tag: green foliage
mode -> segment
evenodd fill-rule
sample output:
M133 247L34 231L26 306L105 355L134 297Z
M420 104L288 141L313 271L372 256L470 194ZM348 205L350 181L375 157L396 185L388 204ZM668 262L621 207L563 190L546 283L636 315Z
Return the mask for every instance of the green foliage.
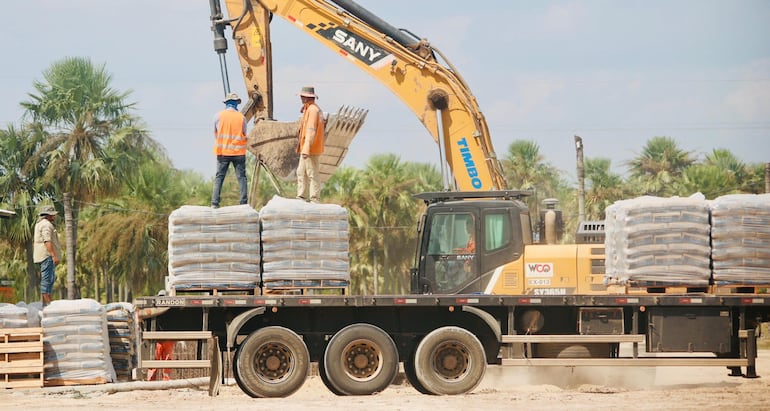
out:
M31 262L32 232L38 205L54 201L58 208L65 192L72 195L73 202L63 207L78 224L66 228L73 239L67 267L57 267L57 288L60 294L71 268L75 271L79 294L106 302L142 294L156 294L167 274L168 214L184 204L207 205L210 200L212 182L193 172L176 170L140 120L130 114L134 104L126 101L130 93L114 90L104 66L95 66L86 58L69 58L53 63L22 105L27 111L27 123L0 130L0 206L18 212L14 218L0 221L0 278L14 279L17 299L36 300L39 275ZM363 169L341 166L323 187L322 198L349 209L352 292L359 294L399 294L409 292L409 269L414 262L417 217L424 211L424 205L412 196L420 192L441 190L442 180L436 168L430 164L405 162L392 153L371 157ZM587 220L603 220L605 207L618 200L642 195L687 196L700 192L711 198L730 193L759 193L764 191L764 164L744 164L726 149L716 149L699 162L692 153L681 150L671 137L652 137L637 156L626 163L628 176L612 172L609 158L588 158L585 162ZM528 201L535 223L544 198L558 198L566 226L566 242L570 241L577 225L577 199L575 185L567 182L564 173L545 160L536 142L521 140L511 143L502 162L510 188L531 191ZM293 198L294 182L276 181L277 189L264 172L256 173L253 157L248 156L249 181L259 180L252 194L257 209L275 194ZM237 183L231 171L222 190L224 203L237 203Z

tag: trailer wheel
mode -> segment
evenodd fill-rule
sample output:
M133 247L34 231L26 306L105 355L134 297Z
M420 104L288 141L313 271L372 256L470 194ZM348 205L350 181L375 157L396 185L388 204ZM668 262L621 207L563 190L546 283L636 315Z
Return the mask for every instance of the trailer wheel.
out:
M378 327L362 323L349 325L338 332L332 337L325 351L323 360L326 377L331 385L344 395L368 395L382 391L390 385L397 375L399 362L397 347L388 334Z
M423 394L433 394L425 388L418 380L416 374L414 351L404 360L404 370L405 376L408 382L419 392Z
M332 385L327 376L323 356L320 356L318 363L318 369L319 375L321 379L324 384L332 393L336 395L341 396L346 395L340 391Z
M417 380L429 393L437 395L453 395L466 393L472 391L481 381L486 370L486 358L484 349L477 337L465 329L453 326L448 326L437 329L426 335L418 345L415 354L415 372Z
M305 382L310 366L309 355L307 347L301 338L290 329L273 326L264 328L254 332L248 336L237 350L234 360L234 374L239 387L247 394L254 398L267 397L285 397L297 391Z

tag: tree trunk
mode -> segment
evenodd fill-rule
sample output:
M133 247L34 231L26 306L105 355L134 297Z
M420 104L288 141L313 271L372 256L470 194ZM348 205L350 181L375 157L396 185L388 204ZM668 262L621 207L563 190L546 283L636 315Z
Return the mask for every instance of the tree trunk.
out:
M585 221L586 217L585 208L585 176L583 152L583 145L582 138L576 135L574 137L576 149L577 175L578 183L578 221L580 222Z
M25 246L27 266L27 275L28 279L24 299L26 302L31 302L37 299L37 290L39 287L40 281L38 269L34 262L33 252L34 248L34 240L31 238L25 242Z
M75 299L75 234L73 214L71 197L71 193L63 193L63 202L65 218L65 233L67 273L66 286L68 299Z
M98 266L93 270L93 295L95 300L98 301L102 301L100 300L99 289L99 275L101 271Z
M105 298L107 303L111 303L112 301L112 296L111 277L108 271L109 270L103 269L104 281Z

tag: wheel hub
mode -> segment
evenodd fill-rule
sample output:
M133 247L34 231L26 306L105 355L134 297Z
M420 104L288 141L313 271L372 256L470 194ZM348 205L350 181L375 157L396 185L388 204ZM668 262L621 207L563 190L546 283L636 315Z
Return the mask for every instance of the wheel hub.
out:
M435 370L440 377L450 380L454 380L463 377L468 371L468 367L470 359L469 353L460 345L455 343L447 342L436 349L433 362Z
M343 351L343 361L346 372L353 378L362 380L366 380L372 378L378 374L381 368L381 351L374 345L370 342L366 341L353 341Z
M269 380L278 380L287 376L291 367L291 358L290 351L285 347L278 344L266 344L258 350L256 357L256 368L259 375Z

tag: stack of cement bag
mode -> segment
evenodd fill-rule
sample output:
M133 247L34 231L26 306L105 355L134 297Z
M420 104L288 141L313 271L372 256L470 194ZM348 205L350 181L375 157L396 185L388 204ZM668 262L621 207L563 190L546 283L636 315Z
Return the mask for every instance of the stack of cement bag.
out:
M605 222L606 282L610 284L629 284L639 286L708 286L711 274L710 264L709 211L708 203L700 193L688 198L678 198L640 197L635 199L618 201L607 208Z
M98 302L90 298L80 300L56 300L43 309L41 316L41 325L43 329L44 363L44 376L47 385L68 385L101 384L115 381L116 378L110 355L110 346L105 308Z
M169 218L169 280L168 289L200 288L204 289L227 288L256 288L259 282L260 266L259 229L259 213L248 205L229 206L216 209L208 207L186 205L172 212Z
M283 280L332 280L349 281L349 241L348 213L345 208L334 204L314 204L295 199L288 199L275 196L260 210L262 224L263 270L263 280L268 288L271 282Z
M760 284L770 284L770 195L737 194L719 197L711 202L713 278L715 285L741 284L745 285Z
M111 303L105 305L111 358L116 373L117 381L130 381L132 376L132 370L138 366L138 359L136 355L136 333L135 311L134 307L131 303L123 302Z
M24 328L29 327L28 310L26 307L22 307L6 303L0 303L0 329L5 328Z
M27 327L40 327L40 313L42 310L42 302L38 301L34 302L28 304L22 301L17 303L17 307L23 308L27 309L27 316L28 322Z

